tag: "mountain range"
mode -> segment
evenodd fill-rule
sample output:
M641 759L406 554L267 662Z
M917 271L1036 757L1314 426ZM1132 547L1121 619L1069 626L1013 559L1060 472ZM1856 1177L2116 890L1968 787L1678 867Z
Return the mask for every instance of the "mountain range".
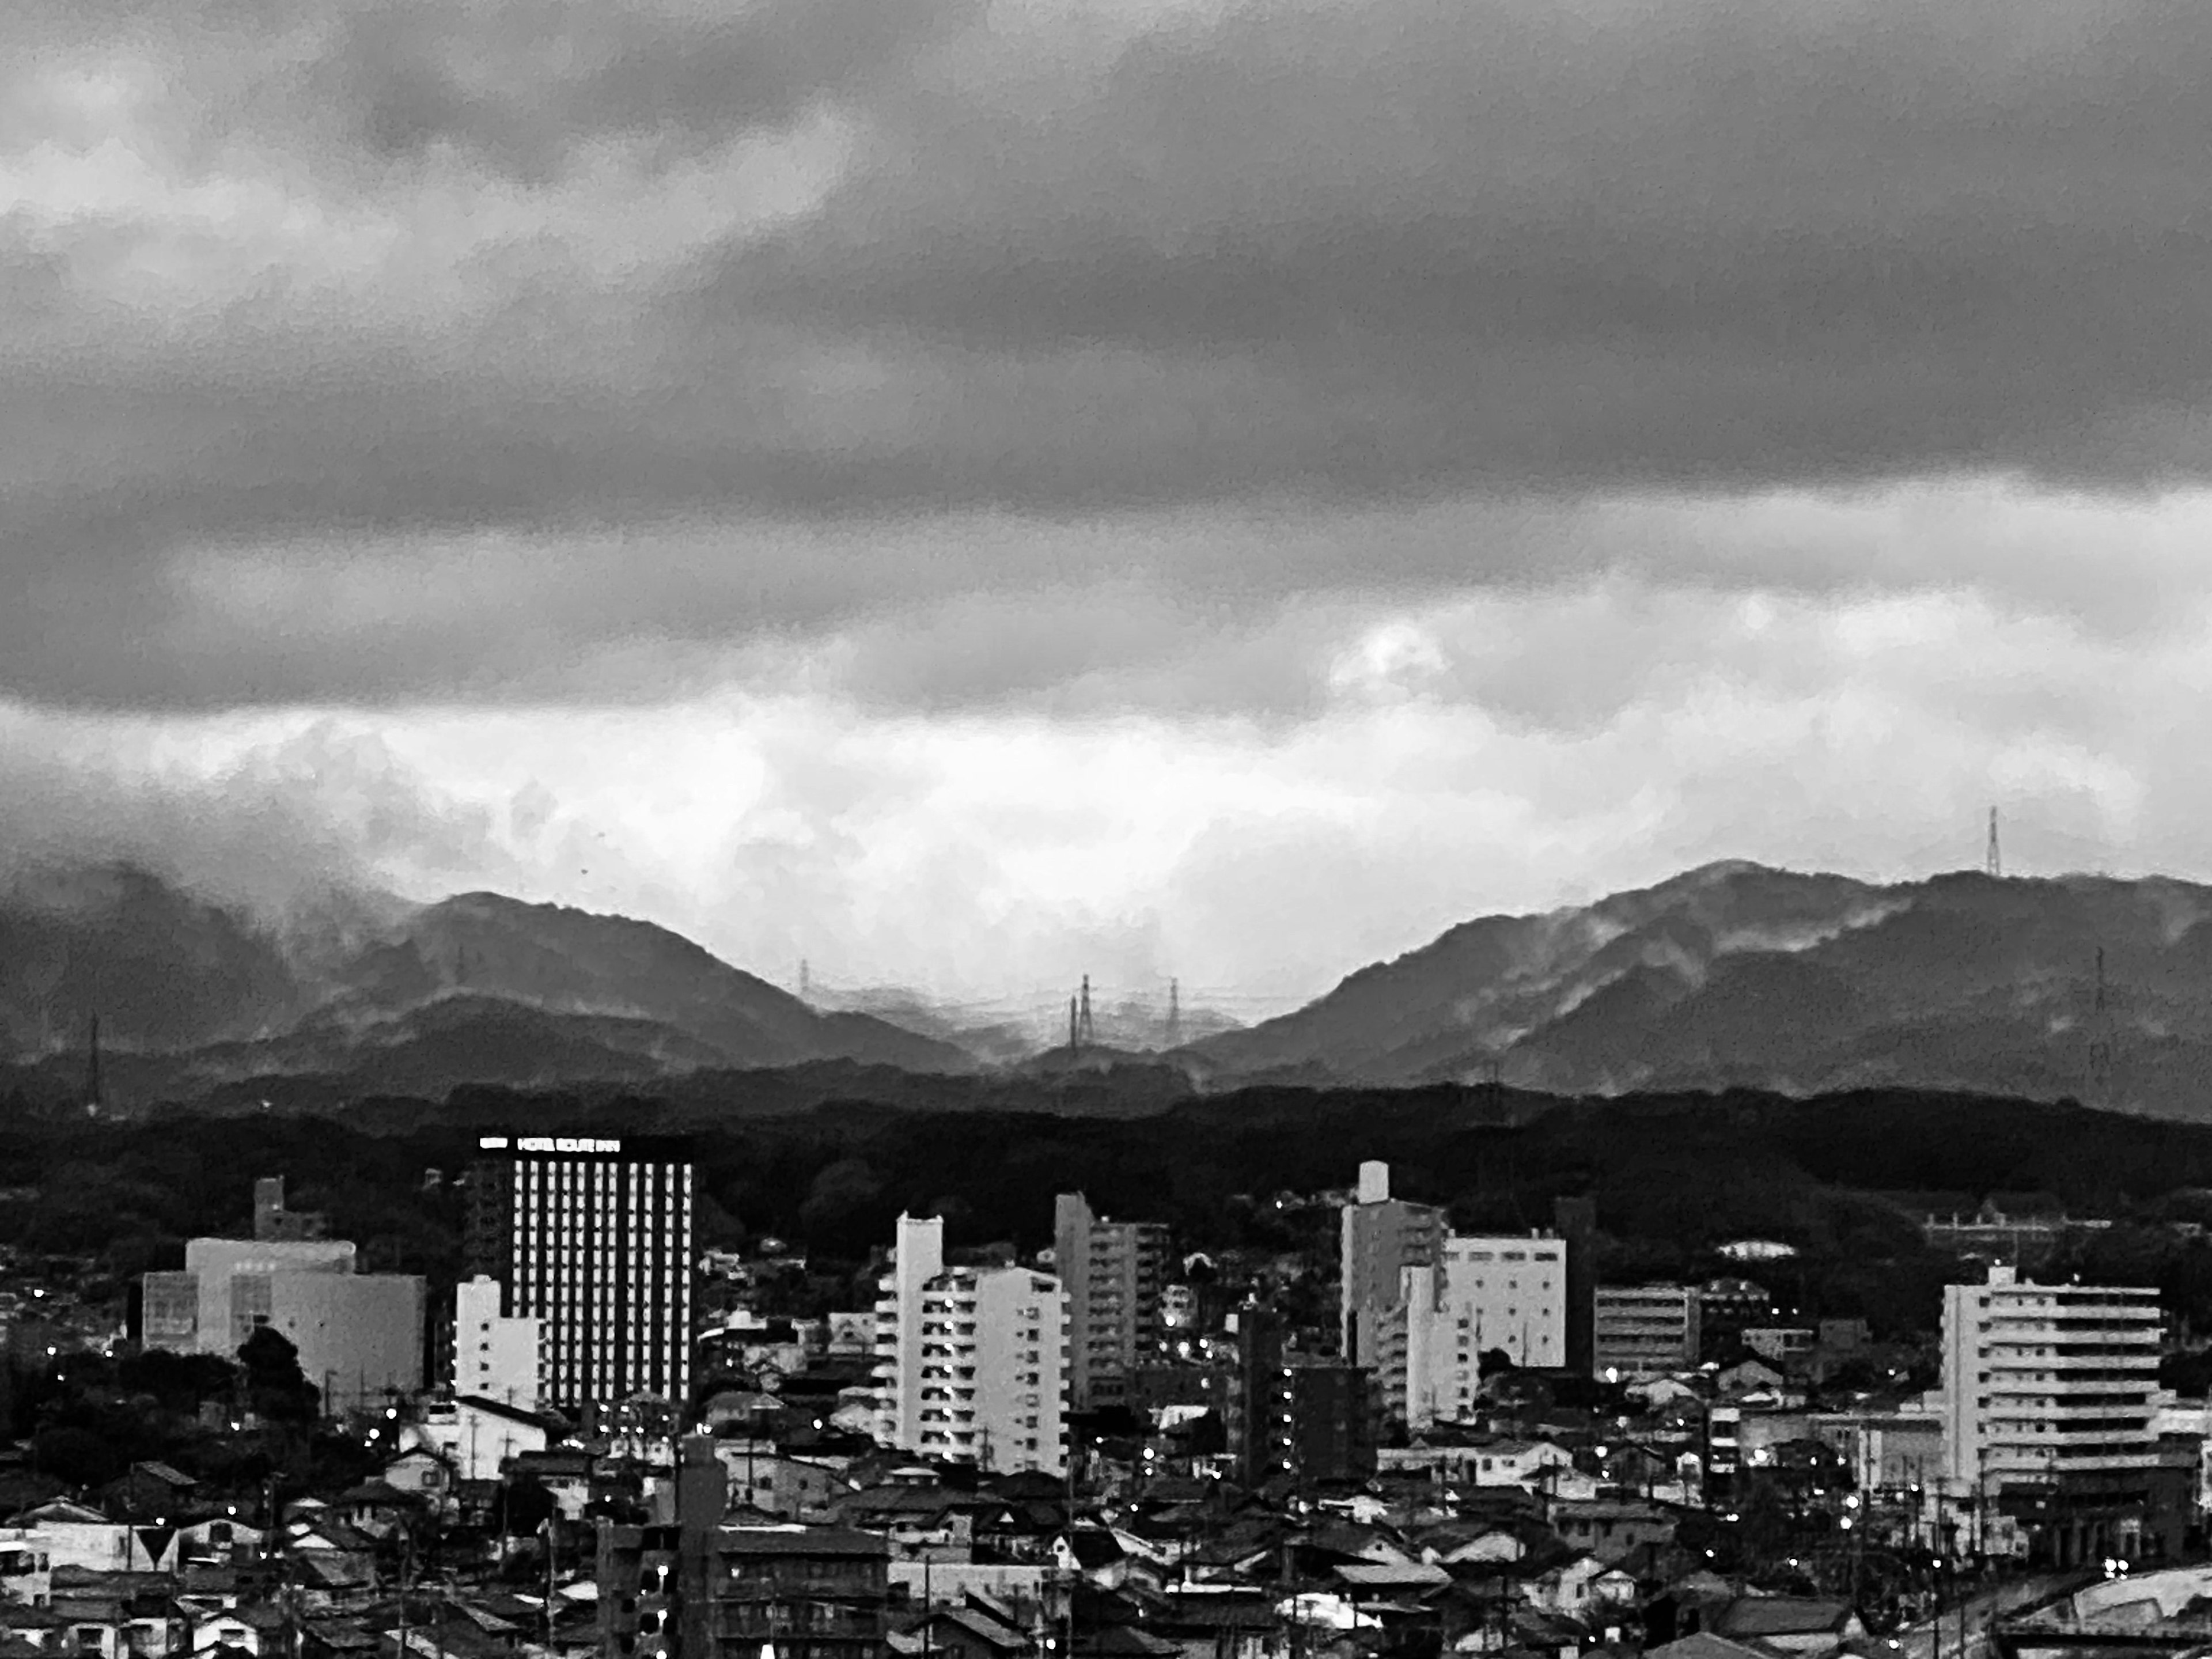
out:
M1973 872L1890 886L1731 861L1702 867L1650 888L1547 914L1475 919L1397 959L1361 969L1317 1000L1283 1017L1192 1044L1188 1057L1216 1077L1322 1075L1361 1083L1484 1082L1575 1095L1747 1086L1802 1094L1896 1085L2078 1101L2172 1116L2211 1116L2203 1080L2212 1073L2212 888L2163 878L1997 878Z
M1580 908L1470 920L1400 958L1360 969L1310 1005L1249 1028L1212 1030L1164 1057L1205 1088L1264 1080L1390 1085L1485 1082L1575 1095L1749 1087L1801 1094L1896 1085L2078 1101L2169 1116L2211 1117L2202 1080L2212 1072L2212 888L2163 878L2002 878L1964 872L1887 885L1736 862L1716 864ZM268 924L141 871L112 866L21 872L0 889L0 1045L51 1081L83 1076L86 1018L99 1013L109 1086L119 1098L182 1098L313 1079L326 1091L437 1097L461 1084L646 1085L678 1076L848 1062L918 1073L1054 1073L1052 1048L1014 1023L978 1021L908 991L849 994L829 1008L799 999L657 925L477 892L427 904L349 894ZM1148 1016L1102 1042L1091 1065L1158 1065Z
M140 868L108 866L22 872L0 892L0 1048L84 1068L90 1017L97 1014L110 1084L131 1097L185 1097L253 1079L346 1077L365 1092L442 1092L462 1082L551 1086L589 1080L645 1082L680 1071L777 1067L836 1059L928 1073L974 1070L967 1050L860 1012L821 1012L670 931L647 923L477 891L422 906L381 895L337 895L276 925L187 893Z

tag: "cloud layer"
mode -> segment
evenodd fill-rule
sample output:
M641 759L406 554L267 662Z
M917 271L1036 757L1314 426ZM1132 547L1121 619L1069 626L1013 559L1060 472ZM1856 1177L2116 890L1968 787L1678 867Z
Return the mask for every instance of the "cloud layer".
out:
M2190 487L2205 476L2212 25L2193 4L1760 0L1661 5L1076 3L1067 0L755 0L750 5L40 3L0 19L0 290L15 326L0 416L21 439L0 464L0 556L31 602L0 612L0 675L19 696L110 706L600 693L558 665L842 628L889 611L1136 583L1148 603L1202 627L1207 598L1248 608L1408 580L1510 587L1623 569L1663 587L1731 559L1762 583L1978 580L1991 549L1895 548L1875 534L1824 548L1803 493L1980 475L2100 495ZM2080 588L2089 561L2133 556L2127 507L2029 580ZM1745 546L1744 501L1777 533Z
M1888 873L1948 862L1992 798L2063 861L2202 869L2202 664L2212 629L2212 20L2194 0L20 0L0 19L0 847L115 849L268 905L338 877L429 892L480 884L655 915L745 962L969 988L1164 976L1286 997L1481 908L1550 903L1723 854Z

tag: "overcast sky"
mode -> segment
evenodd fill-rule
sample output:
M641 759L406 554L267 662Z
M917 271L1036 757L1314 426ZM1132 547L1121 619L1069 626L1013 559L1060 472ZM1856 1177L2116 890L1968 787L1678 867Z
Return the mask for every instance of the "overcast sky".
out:
M760 973L984 995L1094 978L1276 1006L1476 914L1577 901L1721 856L1888 876L1977 863L1987 805L2003 807L2014 867L2211 870L2212 9L2192 0L9 0L0 37L0 844L130 854L258 899L338 874L427 896L477 885L652 916Z

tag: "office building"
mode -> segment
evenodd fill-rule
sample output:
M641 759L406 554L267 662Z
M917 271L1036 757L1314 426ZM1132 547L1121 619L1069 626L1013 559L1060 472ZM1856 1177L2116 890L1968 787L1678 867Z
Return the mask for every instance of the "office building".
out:
M1696 1366L1700 1342L1699 1298L1695 1287L1664 1284L1632 1286L1600 1286L1595 1291L1593 1374L1617 1380L1646 1378Z
M459 1284L455 1288L454 1347L451 1386L454 1395L496 1401L525 1411L535 1411L539 1404L544 1322L533 1316L509 1316L500 1311L506 1302L503 1287L489 1276L479 1275Z
M1157 1358L1164 1334L1163 1291L1170 1267L1169 1231L1164 1224L1116 1222L1094 1212L1081 1194L1060 1194L1055 1200L1054 1268L1066 1295L1069 1328L1068 1371L1072 1408L1083 1411L1127 1403L1129 1377L1136 1367Z
M1409 1268L1434 1267L1446 1229L1442 1210L1391 1198L1389 1164L1371 1160L1360 1164L1355 1200L1341 1208L1340 1247L1340 1355L1348 1363L1376 1365L1385 1325L1402 1315L1406 1297L1405 1274Z
M1370 1372L1329 1357L1304 1355L1287 1346L1281 1322L1270 1309L1249 1304L1237 1312L1237 1362L1224 1399L1224 1425L1238 1483L1251 1488L1280 1478L1300 1483L1358 1481L1370 1478L1376 1467L1376 1412Z
M2154 1289L2024 1283L2009 1267L1994 1267L1983 1284L1948 1286L1945 1293L1942 1392L1945 1419L1944 1455L1949 1495L1973 1521L1970 1547L1992 1553L2016 1547L2063 1568L2113 1556L2140 1562L2166 1541L2146 1536L2164 1466L2154 1422L2162 1324Z
M382 1405L392 1394L412 1394L424 1387L425 1285L419 1276L356 1273L356 1248L347 1241L195 1238L187 1242L184 1270L148 1273L142 1280L139 1340L145 1348L232 1358L256 1329L267 1327L293 1343L305 1379L320 1391L322 1409L331 1415Z
M727 1507L726 1476L710 1441L692 1439L680 1447L675 1524L644 1527L603 1524L599 1530L596 1569L601 1655L615 1659L891 1659L888 1638L890 1544L873 1534L827 1527L723 1524Z
M1406 1268L1402 1304L1378 1325L1377 1375L1386 1414L1413 1427L1469 1419L1478 1402L1484 1357L1498 1353L1515 1369L1557 1370L1564 1364L1566 1329L1566 1243L1557 1236L1533 1233L1526 1236L1443 1236L1437 1266Z
M878 1394L874 1435L886 1444L994 1471L1038 1470L1058 1475L1066 1468L1065 1418L1067 1407L1066 1297L1057 1278L1017 1266L945 1267L942 1219L900 1216L893 1258L876 1306Z
M501 1285L501 1316L535 1319L540 1324L539 1404L574 1414L600 1410L636 1397L681 1401L689 1389L691 1351L694 1169L688 1142L659 1137L498 1133L479 1136L477 1158L467 1175L466 1268Z

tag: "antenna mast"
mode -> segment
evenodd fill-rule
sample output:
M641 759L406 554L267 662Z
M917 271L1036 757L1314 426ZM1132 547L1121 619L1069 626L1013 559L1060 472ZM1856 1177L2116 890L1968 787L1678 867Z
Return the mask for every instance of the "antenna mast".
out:
M1084 1046L1090 1046L1096 1042L1091 1002L1091 988L1089 977L1086 974L1082 976L1080 993L1080 1018L1081 1041Z
M799 964L799 988L798 994L802 1001L809 1000L811 992L811 967L807 958L802 957Z
M1989 810L1987 847L1985 862L1985 872L1993 878L2002 878L2002 872L1998 830L1998 809L1992 805Z
M1171 977L1166 1023L1165 1042L1167 1048L1172 1050L1181 1046L1181 1018L1179 1003L1179 981Z

